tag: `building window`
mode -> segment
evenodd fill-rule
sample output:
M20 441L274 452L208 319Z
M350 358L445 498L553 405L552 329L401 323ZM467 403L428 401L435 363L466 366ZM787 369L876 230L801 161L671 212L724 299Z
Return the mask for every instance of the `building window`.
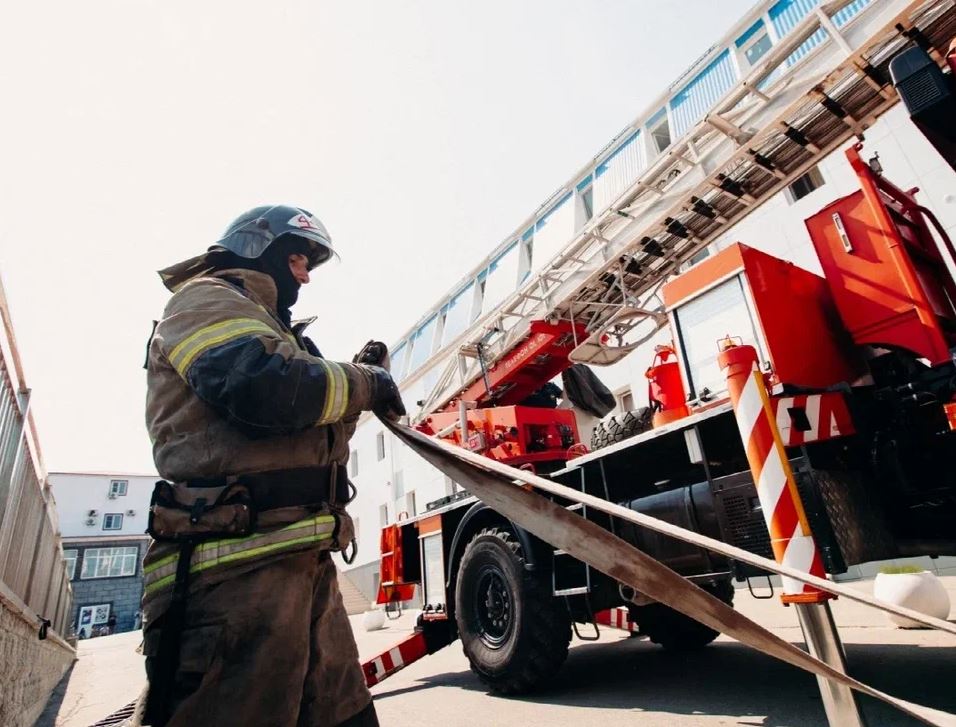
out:
M657 153L662 153L671 143L671 137L666 109L661 109L648 123L648 131L652 140L655 149Z
M787 187L786 192L786 196L791 204L805 197L815 190L824 185L825 181L818 167L814 166L804 174L798 178Z
M762 20L758 20L745 32L735 42L736 47L746 60L747 66L752 68L766 53L773 46L766 27Z
M380 520L380 527L385 528L389 523L388 510L387 503L383 503L379 508Z
M577 190L576 229L578 229L592 219L594 212L594 199L593 180L590 175L578 185Z
M705 247L696 253L683 263L680 265L680 273L685 271L709 257L711 253L709 247Z
M381 461L385 459L385 437L384 432L379 432L376 437L376 444L377 460Z
M109 497L113 498L127 495L128 485L128 480L122 479L114 479L110 481Z
M108 578L136 575L139 558L139 547L134 546L130 547L94 548L88 548L83 551L82 565L80 579Z
M409 517L413 517L417 514L416 499L414 491L410 491L406 497L406 503L407 513Z
M744 54L750 66L753 67L766 52L771 48L772 44L768 34L764 33L758 37L744 49Z
M350 454L350 476L353 477L357 476L359 472L359 467L358 454L357 450L352 450Z
M76 564L78 551L75 549L66 549L63 551L67 576L69 580L73 580L75 577Z
M627 387L617 392L616 396L621 412L624 413L635 410L633 393L630 387Z
M104 515L103 524L103 530L121 530L123 523L123 514L117 513L109 513Z

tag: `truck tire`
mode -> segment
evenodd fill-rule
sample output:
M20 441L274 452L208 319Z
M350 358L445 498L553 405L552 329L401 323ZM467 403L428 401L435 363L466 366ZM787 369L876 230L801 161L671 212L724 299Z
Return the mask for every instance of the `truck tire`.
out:
M652 427L653 410L649 407L643 407L638 409L621 414L614 415L598 423L593 431L591 439L591 451L595 451L627 439L648 430Z
M719 632L675 610L660 603L656 603L631 609L632 616L638 623L642 634L647 636L650 640L668 650L685 651L700 649L712 642L719 634ZM728 605L733 605L734 589L731 581L722 581L712 585L701 585L702 588Z
M495 692L510 695L528 692L553 677L566 659L571 636L570 617L564 605L552 596L550 578L543 578L540 572L526 570L521 546L510 531L493 527L480 530L469 543L461 560L455 592L457 628L471 668L483 683Z

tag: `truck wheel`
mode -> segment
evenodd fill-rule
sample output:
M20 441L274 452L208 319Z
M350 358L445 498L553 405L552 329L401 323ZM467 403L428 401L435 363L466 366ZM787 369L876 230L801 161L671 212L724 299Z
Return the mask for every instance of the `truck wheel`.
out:
M645 635L653 642L669 650L693 650L702 648L710 643L718 636L719 632L659 602L645 606L632 608L632 615L639 625L641 633ZM721 581L716 584L700 586L705 590L728 605L733 605L734 589L731 581Z
M553 597L549 578L543 578L538 572L526 570L522 549L512 533L499 528L487 528L479 531L467 546L460 565L455 594L457 628L472 670L491 690L504 694L520 694L531 690L551 678L565 661L571 636L570 617L562 603Z
M652 425L653 411L649 406L638 409L621 414L616 414L598 423L593 431L591 441L591 451L595 451L627 439L650 429Z

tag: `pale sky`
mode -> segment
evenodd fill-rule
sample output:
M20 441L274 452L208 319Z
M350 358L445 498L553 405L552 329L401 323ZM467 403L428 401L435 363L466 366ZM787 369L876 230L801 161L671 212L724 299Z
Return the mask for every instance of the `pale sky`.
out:
M310 332L328 358L347 360L370 337L392 342L732 26L755 0L493 0L265 1L231 0L96 0L49 2L6 3L0 27L0 274L6 287L48 470L151 472L153 463L143 421L145 341L168 296L154 271L206 249L236 215L255 205L285 203L307 207L328 226L342 262L318 269L293 313L320 316Z

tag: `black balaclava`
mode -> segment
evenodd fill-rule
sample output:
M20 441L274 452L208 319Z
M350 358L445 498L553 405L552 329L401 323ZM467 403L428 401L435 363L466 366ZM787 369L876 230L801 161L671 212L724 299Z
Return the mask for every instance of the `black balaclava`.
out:
M160 271L164 285L173 292L190 279L216 271L235 269L246 269L265 273L271 277L277 288L276 312L285 325L291 325L291 308L297 301L300 285L295 279L290 269L288 259L291 254L300 253L314 260L315 251L308 241L298 236L287 234L277 237L258 259L243 257L220 247L214 247L205 253L181 262ZM318 263L311 262L310 268Z
M284 236L275 240L257 261L259 270L269 275L276 284L277 292L277 312L280 318L286 325L291 326L291 308L297 301L300 285L296 280L291 271L288 260L290 255L298 253L308 256L310 251L309 243L305 240L294 236Z

